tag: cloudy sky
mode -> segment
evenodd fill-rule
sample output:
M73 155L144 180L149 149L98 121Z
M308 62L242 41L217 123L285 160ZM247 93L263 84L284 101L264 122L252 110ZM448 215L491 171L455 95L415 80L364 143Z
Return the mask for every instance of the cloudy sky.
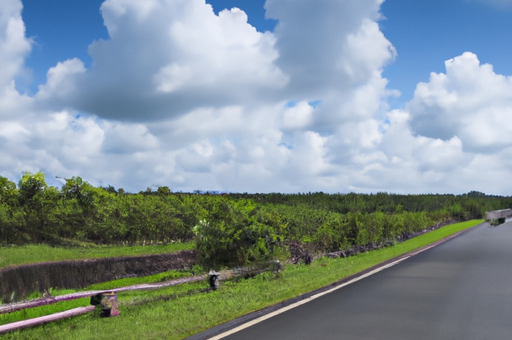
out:
M110 185L133 192L166 185L174 191L208 190L238 192L323 192L462 193L473 190L512 196L512 0L136 0L77 1L59 0L0 0L0 174L16 182L23 171L44 171L50 184L61 185L54 177L80 176L94 185Z

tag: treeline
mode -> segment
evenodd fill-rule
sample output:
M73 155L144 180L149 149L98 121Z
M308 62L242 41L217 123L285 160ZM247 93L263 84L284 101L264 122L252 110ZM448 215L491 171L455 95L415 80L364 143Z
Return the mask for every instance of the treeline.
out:
M43 173L32 174L26 172L17 185L5 178L0 176L0 243L8 244L41 243L56 244L82 242L93 242L97 244L136 244L165 243L181 240L189 240L193 238L192 228L196 225L203 210L199 200L187 194L171 195L167 193L157 195L145 194L125 194L121 188L118 192L112 187L93 187L79 177L68 178L60 190L46 184Z
M473 191L463 195L443 194L402 195L385 193L367 194L358 194L354 193L342 194L327 194L320 192L311 193L283 194L278 193L260 194L235 193L227 195L236 199L250 199L256 202L266 204L296 206L305 205L312 208L336 212L344 214L351 212L371 213L379 211L389 214L394 213L398 210L411 212L432 212L442 210L460 210L464 214L468 214L467 218L481 217L486 211L509 208L512 203L512 197L493 196ZM455 218L464 218L462 215Z
M78 177L67 179L61 189L46 185L43 173L24 173L17 185L6 178L0 176L0 244L45 243L49 244L70 245L85 243L106 244L153 244L195 240L199 258L205 266L240 265L269 259L288 252L292 243L316 251L331 251L399 239L418 231L439 224L482 217L485 211L511 207L511 197L488 196L477 192L460 195L397 195L384 193L372 194L332 194L316 193L294 194L248 194L174 193L165 186L153 191L149 189L135 194L111 187L95 187Z

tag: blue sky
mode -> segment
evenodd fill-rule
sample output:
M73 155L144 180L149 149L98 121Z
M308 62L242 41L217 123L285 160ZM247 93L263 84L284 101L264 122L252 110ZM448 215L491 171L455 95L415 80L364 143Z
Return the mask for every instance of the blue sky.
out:
M400 0L389 0L384 2L381 10L386 19L380 22L383 32L396 48L398 52L398 59L386 69L384 76L390 80L390 86L398 88L403 94L406 100L411 100L416 83L420 81L427 81L431 72L444 72L444 61L468 51L477 54L482 62L492 64L497 72L503 74L512 74L512 64L509 57L512 51L512 40L509 32L512 32L512 10L510 6L504 8L490 5L484 2L461 0L418 0L414 1Z
M127 0L3 0L0 4L0 157L0 175L16 181L23 171L44 171L48 178L80 176L96 185L111 185L133 191L165 185L179 191L205 190L263 192L295 192L310 191L341 192L462 193L474 190L498 194L511 194L512 184L503 185L512 174L512 72L512 0L369 0L347 1L315 0L150 0L139 2Z

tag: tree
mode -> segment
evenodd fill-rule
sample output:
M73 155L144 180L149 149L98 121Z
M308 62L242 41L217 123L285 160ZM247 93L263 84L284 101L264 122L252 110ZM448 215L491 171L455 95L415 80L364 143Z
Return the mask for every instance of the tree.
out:
M282 238L284 227L277 230L265 222L265 218L271 218L270 214L259 215L259 210L253 202L244 200L238 201L233 201L219 198L214 200L212 205L208 209L207 215L194 229L196 236L196 246L198 253L198 259L205 268L216 269L225 266L256 266L272 259L278 250L275 246Z
M18 184L19 188L19 197L21 205L29 205L36 206L40 203L35 199L37 195L42 193L47 187L44 177L44 173L40 172L33 174L29 172L24 172Z
M24 223L23 217L19 208L18 199L18 191L14 182L8 180L7 178L0 176L0 243L23 243L27 240L27 236L22 230Z
M83 181L81 177L73 177L69 179L66 179L66 183L62 186L61 192L66 199L76 199L77 202L82 209L86 210L90 209L93 203L93 187L85 181Z
M0 176L0 204L2 203L11 205L15 205L15 201L17 197L18 193L17 194L16 184L13 182L4 177Z
M52 230L49 230L49 218L50 212L56 205L58 198L58 192L56 188L47 186L44 178L44 174L40 172L33 174L29 172L24 172L18 184L19 188L18 197L19 203L25 215L25 226L26 230L36 236L39 239L36 241L47 241L53 239Z
M160 195L164 196L169 195L171 194L171 190L166 186L159 186L157 190L157 194Z

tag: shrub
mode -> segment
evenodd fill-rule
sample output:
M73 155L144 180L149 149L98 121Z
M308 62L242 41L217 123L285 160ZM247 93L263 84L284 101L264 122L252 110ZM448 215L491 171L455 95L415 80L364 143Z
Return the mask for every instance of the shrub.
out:
M279 224L279 216L260 211L251 201L242 200L238 201L215 200L209 208L205 218L201 220L195 228L197 254L199 263L207 269L217 269L221 267L238 266L255 266L269 261L281 253L284 226Z

